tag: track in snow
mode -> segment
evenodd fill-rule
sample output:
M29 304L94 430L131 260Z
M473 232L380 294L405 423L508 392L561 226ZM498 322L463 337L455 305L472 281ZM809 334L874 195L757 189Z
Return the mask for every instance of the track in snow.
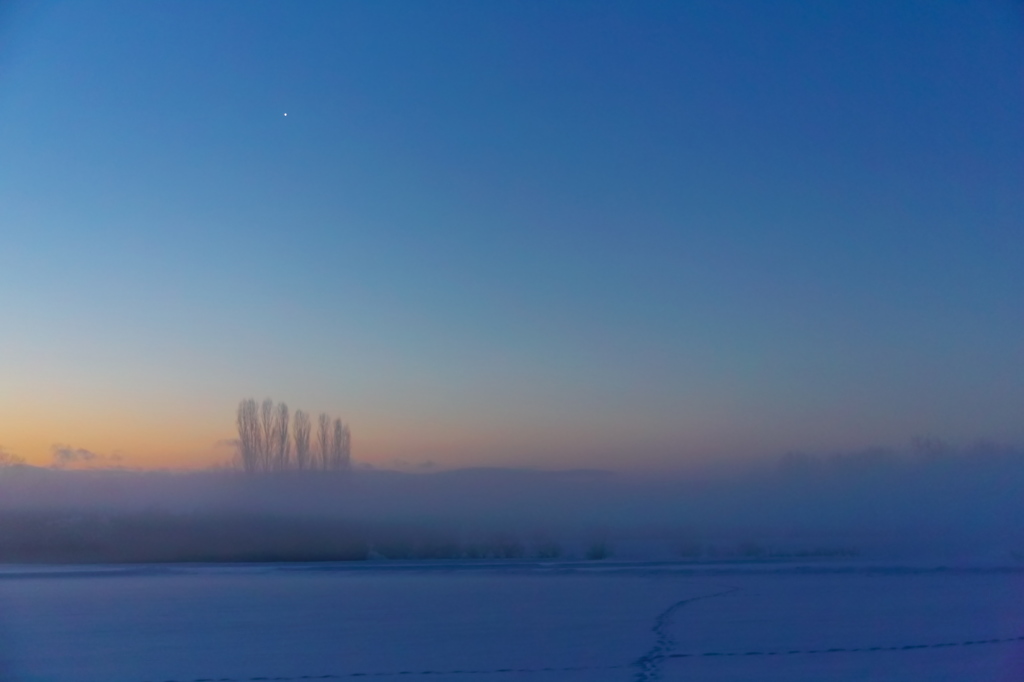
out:
M672 619L676 612L683 607L694 602L728 595L737 592L740 588L734 587L722 591L681 600L674 603L658 615L652 629L656 639L653 648L632 664L640 669L635 678L635 682L652 682L661 679L661 665L664 659L670 656L675 648L676 644L669 631Z

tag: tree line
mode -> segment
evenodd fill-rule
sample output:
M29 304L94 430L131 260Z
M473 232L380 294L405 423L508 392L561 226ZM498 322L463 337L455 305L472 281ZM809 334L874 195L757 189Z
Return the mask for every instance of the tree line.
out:
M238 453L241 467L247 473L315 470L334 471L348 470L351 466L351 438L349 427L338 418L332 419L322 412L317 419L315 435L310 415L298 409L290 420L288 407L284 402L276 404L269 398L260 403L253 399L246 399L239 402L237 417L238 439Z

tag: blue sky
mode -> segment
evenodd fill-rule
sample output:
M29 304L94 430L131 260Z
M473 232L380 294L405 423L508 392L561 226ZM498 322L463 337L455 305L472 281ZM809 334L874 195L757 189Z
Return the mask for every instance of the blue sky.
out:
M899 445L920 434L958 442L1024 439L1024 192L1024 17L1018 4L990 2L692 2L26 3L0 14L0 411L0 446L42 462L56 443L121 455L128 464L200 466L224 459L238 399L268 396L349 420L357 458L384 466L395 461L543 466L670 466L696 459Z

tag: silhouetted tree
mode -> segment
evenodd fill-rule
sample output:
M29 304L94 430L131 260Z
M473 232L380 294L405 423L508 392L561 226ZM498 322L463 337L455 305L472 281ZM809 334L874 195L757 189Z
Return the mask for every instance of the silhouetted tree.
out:
M351 438L348 426L339 419L332 420L325 412L319 415L317 426L317 451L313 452L311 446L311 422L308 414L301 410L296 411L291 426L289 420L289 409L284 402L276 404L268 398L261 403L248 399L240 401L237 412L238 444L238 457L241 468L248 473L261 472L317 469L324 470L344 470L350 468L351 452ZM294 458L291 452L294 443Z
M329 469L331 440L330 427L330 419L326 413L321 413L318 418L318 431L317 435L318 445L318 460L316 464L316 468L325 470Z
M273 401L268 398L263 401L260 411L260 419L261 441L259 470L264 471L271 470L272 452L277 439L275 434L276 416Z
M260 438L261 434L259 422L259 413L256 401L251 398L240 402L237 413L238 445L240 462L244 471L252 473L259 470L259 459L261 448Z
M274 470L283 471L290 469L289 409L286 404L282 402L277 405L274 429L275 441L273 456Z
M311 468L310 454L310 437L311 425L309 417L303 410L297 410L294 415L293 420L293 436L295 451L295 468L301 471Z
M350 435L348 427L339 419L336 418L333 423L333 430L331 439L330 462L329 469L334 470L344 470L349 468L350 460Z

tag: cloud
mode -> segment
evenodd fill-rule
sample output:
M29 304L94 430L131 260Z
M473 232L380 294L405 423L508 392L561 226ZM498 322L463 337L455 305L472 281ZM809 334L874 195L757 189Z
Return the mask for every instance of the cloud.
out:
M56 444L51 447L53 468L66 468L78 465L101 465L118 463L122 459L120 455L103 455L84 448L75 448L69 445Z
M221 439L214 442L214 447L219 449L222 448L228 448L237 449L239 446L239 439L235 438L231 438L229 439Z
M27 462L21 457L8 451L2 446L0 446L0 467L22 466Z
M430 460L417 461L400 458L395 458L391 460L391 464L394 469L400 471L415 471L424 472L437 470L438 466L434 461Z

